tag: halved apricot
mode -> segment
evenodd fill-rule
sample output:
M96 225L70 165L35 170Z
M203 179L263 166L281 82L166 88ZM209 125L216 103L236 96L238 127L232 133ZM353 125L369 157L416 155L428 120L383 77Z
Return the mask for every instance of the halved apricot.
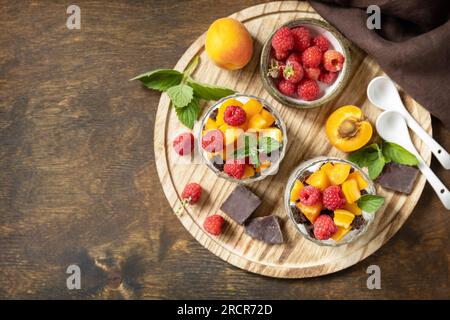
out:
M369 142L372 136L373 130L371 124L365 120L362 110L356 106L348 105L339 108L332 113L327 120L326 125L326 134L331 144L341 151L348 152L354 151L359 149Z

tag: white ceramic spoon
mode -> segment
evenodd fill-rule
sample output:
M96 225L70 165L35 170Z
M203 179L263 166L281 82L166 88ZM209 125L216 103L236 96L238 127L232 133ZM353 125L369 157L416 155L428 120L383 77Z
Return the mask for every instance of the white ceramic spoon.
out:
M370 102L379 108L388 111L397 111L403 116L406 121L408 126L421 138L445 169L450 169L450 154L427 133L417 122L406 109L394 84L388 77L381 76L373 79L369 84L367 90L367 95Z
M400 113L393 111L384 111L378 118L376 122L376 128L378 133L384 140L398 144L416 156L419 162L418 167L419 169L426 178L444 205L447 210L450 210L450 192L446 187L428 166L417 151L412 142L409 135L408 128L404 119Z

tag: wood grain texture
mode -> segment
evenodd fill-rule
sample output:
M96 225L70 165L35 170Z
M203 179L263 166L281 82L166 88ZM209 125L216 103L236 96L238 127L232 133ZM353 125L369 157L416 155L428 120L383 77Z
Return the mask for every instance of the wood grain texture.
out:
M219 178L209 169L198 161L184 161L173 151L172 142L175 135L186 130L179 122L166 94L162 94L155 122L154 141L157 169L166 196L186 229L205 247L224 260L243 269L264 275L285 278L300 278L317 276L339 271L360 261L375 251L391 237L403 224L411 213L421 194L425 183L425 178L420 176L410 197L378 188L377 192L386 198L385 207L377 212L375 220L365 235L351 244L335 248L318 246L300 236L289 219L284 206L283 195L289 175L302 161L323 155L346 157L343 153L330 146L325 135L324 124L330 113L340 106L351 104L361 106L366 116L374 123L380 111L370 104L366 96L367 85L373 77L382 74L379 66L370 58L354 47L351 47L352 67L349 84L336 98L321 107L310 110L299 110L285 106L277 102L264 90L259 73L259 58L262 44L277 27L295 18L321 18L307 2L285 1L263 4L251 7L232 15L245 24L255 42L254 56L247 66L239 72L229 72L218 68L208 60L204 47L205 34L198 38L180 59L175 68L181 71L199 54L201 61L193 76L199 81L227 86L239 92L255 95L265 99L279 111L287 127L289 140L286 155L277 174L250 185L251 189L263 199L263 205L257 210L256 215L276 214L281 222L285 243L281 245L268 245L253 239L244 233L244 229L226 216L227 226L223 234L218 237L211 236L203 230L202 225L205 218L220 211L219 207L234 188L234 184ZM190 182L200 182L207 194L197 205L179 210L183 187ZM431 118L429 113L404 93L403 99L410 111L426 130L431 131ZM431 152L425 148L422 142L415 139L417 149L427 161L431 161Z
M172 68L186 50L207 28L213 20L262 2L255 0L198 1L77 1L82 11L82 30L69 32L65 25L67 3L52 1L2 1L0 15L0 77L0 298L75 298L139 298L158 299L233 298L237 299L398 298L449 298L449 218L428 184L415 209L405 224L387 244L362 262L335 274L302 280L287 280L264 277L243 271L223 261L198 244L175 218L158 181L153 150L153 125L160 95L126 80L137 74L160 67ZM82 289L70 291L66 288L66 267L71 263L80 264L82 271ZM382 290L366 289L366 267L372 264L380 265L382 272ZM450 133L437 121L433 121L433 135L445 148L450 149ZM450 174L433 160L432 169L449 185Z

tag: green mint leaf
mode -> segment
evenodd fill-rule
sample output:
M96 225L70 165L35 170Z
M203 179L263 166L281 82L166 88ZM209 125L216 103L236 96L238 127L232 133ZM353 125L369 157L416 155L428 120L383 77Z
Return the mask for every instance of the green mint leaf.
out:
M414 155L399 145L394 143L385 141L383 144L383 154L388 162L392 161L400 164L412 166L418 165L418 160L415 155Z
M249 157L251 162L255 167L259 167L260 165L258 148L257 147L257 143L256 138L257 137L248 134L244 135L244 146L236 150L235 150L234 154L237 160L238 159L243 159L248 156Z
M382 158L377 158L377 159L369 163L367 167L368 167L368 172L370 179L375 180L381 173L386 163L383 156Z
M231 95L235 93L235 91L227 88L209 84L201 83L190 78L187 80L187 84L192 87L196 95L203 99L208 101L213 100L218 100L224 97Z
M200 113L199 98L195 97L193 97L189 104L186 106L182 108L176 108L175 110L178 118L182 124L191 129L193 129L195 121L196 121Z
M187 78L193 73L198 65L199 61L199 56L195 56L194 58L186 68L184 72L184 77Z
M281 146L281 144L276 140L270 137L263 137L259 139L259 151L263 153L268 154L274 151L279 149Z
M374 195L367 194L360 197L357 202L359 208L368 213L373 213L379 209L384 203L385 199L383 198L385 197Z
M129 80L138 80L142 82L145 86L151 89L162 91L166 91L168 89L181 83L183 78L183 74L175 70L169 69L157 69L137 76Z
M376 144L372 144L358 151L351 153L348 158L350 161L355 163L362 168L364 167L368 167L370 162L371 162L377 159L379 154L378 149L379 151L379 146Z
M176 108L183 108L187 106L191 101L193 98L194 93L192 88L189 86L185 84L181 84L171 87L166 91Z

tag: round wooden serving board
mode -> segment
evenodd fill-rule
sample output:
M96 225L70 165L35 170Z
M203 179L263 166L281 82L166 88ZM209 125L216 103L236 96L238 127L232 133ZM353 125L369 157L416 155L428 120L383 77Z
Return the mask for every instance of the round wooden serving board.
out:
M207 234L202 227L204 219L211 214L220 213L219 207L234 188L234 184L219 178L196 158L193 162L178 157L172 149L172 140L175 135L186 130L177 119L167 94L162 94L156 115L154 141L156 161L159 177L168 201L185 228L204 246L222 259L242 269L268 276L286 278L299 278L323 275L344 269L364 259L383 245L403 224L415 206L424 188L425 179L421 174L411 195L407 196L385 190L378 186L378 193L386 197L386 203L376 214L376 218L366 234L351 244L336 248L321 247L303 238L296 230L285 211L282 197L287 180L292 170L302 161L320 155L330 155L346 158L345 154L330 146L325 135L324 125L327 117L337 107L349 104L360 106L373 124L380 111L370 104L366 96L366 87L372 78L383 73L377 63L360 50L351 45L352 71L348 86L333 101L321 107L310 110L299 110L278 104L263 88L258 69L262 44L274 29L292 19L304 17L322 18L305 2L286 1L263 4L248 8L231 16L243 22L253 37L255 48L253 58L244 69L237 71L227 71L214 66L208 59L204 50L205 33L194 42L177 63L176 69L182 71L196 55L200 55L200 63L193 76L199 81L227 86L239 92L262 97L279 110L288 128L288 143L286 155L277 174L248 186L264 200L253 216L275 214L279 217L285 242L280 245L270 245L254 240L244 233L244 229L222 213L227 221L223 234L216 237ZM201 200L196 205L176 210L180 205L180 195L185 185L190 182L199 182L204 190ZM431 133L431 118L428 112L404 93L403 99L411 113L426 130ZM428 164L432 154L413 136L414 143ZM209 105L204 104L203 111Z

